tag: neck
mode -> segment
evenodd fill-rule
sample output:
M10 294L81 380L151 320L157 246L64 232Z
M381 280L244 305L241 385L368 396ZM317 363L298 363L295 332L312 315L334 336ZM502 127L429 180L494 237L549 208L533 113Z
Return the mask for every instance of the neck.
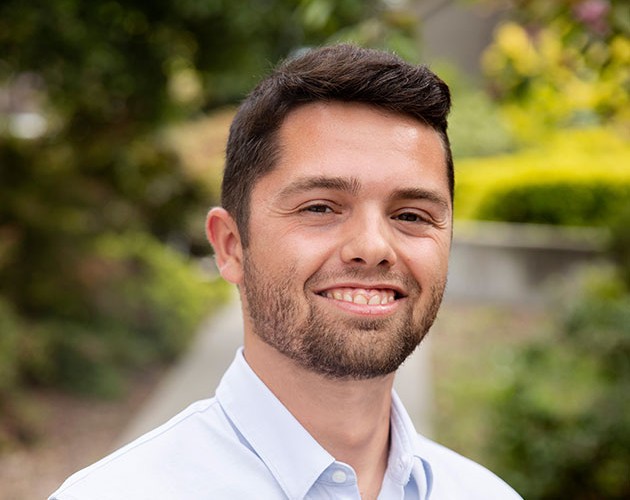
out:
M334 380L306 370L271 347L254 335L246 336L244 353L247 362L258 376L320 445L337 460L352 466L356 473L362 498L376 498L380 489L388 460L391 393L394 375L366 380Z

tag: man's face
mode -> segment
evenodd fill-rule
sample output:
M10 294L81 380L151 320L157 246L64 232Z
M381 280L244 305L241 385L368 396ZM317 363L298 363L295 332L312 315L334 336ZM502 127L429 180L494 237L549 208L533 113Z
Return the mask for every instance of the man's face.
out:
M451 207L443 146L437 133L416 120L355 103L321 103L302 106L288 116L279 133L281 153L277 167L258 181L251 194L250 243L243 251L243 279L241 285L246 316L246 329L306 369L335 378L363 379L393 373L421 341L436 316L445 286L451 235Z

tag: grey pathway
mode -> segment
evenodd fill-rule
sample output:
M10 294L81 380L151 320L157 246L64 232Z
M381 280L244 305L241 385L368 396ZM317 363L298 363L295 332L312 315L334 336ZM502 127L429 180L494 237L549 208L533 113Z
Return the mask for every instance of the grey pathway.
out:
M236 351L242 342L242 320L239 300L234 301L203 324L190 349L169 372L120 437L117 446L124 444L161 424L196 400L212 397L222 375L233 359ZM396 388L415 424L418 431L426 435L431 435L430 417L432 402L429 361L430 341L427 341L407 360L397 375Z
M123 444L158 426L196 400L212 397L221 377L232 361L236 351L242 342L242 322L240 304L236 299L229 305L205 321L189 349L166 375L144 405L130 423L121 436L118 444Z

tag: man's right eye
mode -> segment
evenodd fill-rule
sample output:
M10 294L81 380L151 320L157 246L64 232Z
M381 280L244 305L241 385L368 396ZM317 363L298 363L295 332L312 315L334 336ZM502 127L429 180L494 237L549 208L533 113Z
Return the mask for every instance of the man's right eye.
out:
M319 213L329 213L333 212L332 208L330 206L322 204L313 204L315 205L310 205L303 208L302 211L306 212Z

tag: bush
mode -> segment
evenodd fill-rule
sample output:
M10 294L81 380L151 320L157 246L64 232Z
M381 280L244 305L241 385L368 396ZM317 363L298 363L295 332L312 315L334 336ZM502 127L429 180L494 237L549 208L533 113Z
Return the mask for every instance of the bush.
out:
M221 280L210 284L180 255L146 234L130 233L121 235L109 234L97 239L87 257L77 262L71 290L56 290L58 315L23 319L4 301L0 299L0 398L7 397L26 385L54 386L89 394L112 396L122 392L127 373L147 365L171 360L186 348L202 318L227 299L229 290ZM48 288L44 277L42 290Z
M630 199L630 180L626 183L607 183L600 181L588 183L567 180L563 182L554 182L508 187L496 191L491 197L487 197L476 212L479 219L523 223L534 223L577 226L603 226L609 224Z
M486 219L522 222L540 222L566 224L609 224L611 215L623 205L627 204L630 181L630 146L615 130L608 128L560 130L537 147L524 150L517 153L489 158L465 159L457 162L457 185L455 207L455 217L465 219Z
M509 15L514 21L504 22L497 27L493 41L486 50L482 60L488 84L502 103L505 114L510 118L516 133L527 139L539 139L554 127L613 122L623 123L628 120L630 71L626 70L630 61L630 42L628 38L627 5L623 0L558 1L530 0L526 2L513 2Z
M563 300L559 312L557 329L552 337L531 345L517 356L512 377L501 397L494 403L488 449L492 467L527 499L621 499L630 497L630 400L627 393L630 382L630 296L614 272L590 274L579 286L572 282L569 286L580 291Z
M509 152L516 148L516 142L509 131L507 126L500 116L497 106L493 104L490 98L481 91L467 91L453 97L454 106L452 114L449 120L449 134L454 158L489 156Z
M611 224L610 230L609 253L619 267L620 274L625 283L628 290L630 290L630 203L627 202L626 205L613 220Z
M204 281L180 255L147 235L139 232L121 235L109 234L101 237L94 242L90 258L79 262L78 274L83 300L79 303L83 309L82 314L68 317L47 318L38 322L23 341L25 354L22 367L24 375L31 383L59 386L76 391L104 395L113 395L121 391L126 371L148 364L171 360L187 346L201 319L227 298L227 288L221 281L211 284Z
M38 282L38 292L57 313L43 316L21 317L9 303L0 296L0 451L17 443L29 442L37 437L39 424L27 393L32 386L55 387L82 394L103 397L116 397L124 392L128 378L139 370L171 360L185 349L195 333L202 318L228 298L228 288L222 281L210 282L181 255L145 233L105 234L94 241L62 276L41 275ZM58 287L60 279L64 286Z
M24 324L8 302L0 295L0 452L12 446L17 442L25 443L34 441L37 436L37 429L39 421L33 406L19 391L22 387L21 372L21 341L27 330Z
M506 121L503 117L498 106L484 91L479 89L478 83L470 80L455 67L444 62L438 62L432 69L448 83L451 91L453 102L453 108L449 118L449 137L452 151L455 159L470 157L488 156L507 153L514 150L517 145Z
M0 400L15 385L18 377L18 365L15 353L17 352L18 340L22 332L22 326L16 314L7 302L0 296Z

